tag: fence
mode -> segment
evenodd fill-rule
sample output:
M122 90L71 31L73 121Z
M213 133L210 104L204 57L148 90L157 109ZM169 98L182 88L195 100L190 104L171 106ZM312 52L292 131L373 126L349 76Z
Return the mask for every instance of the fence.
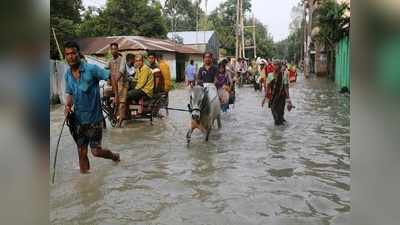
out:
M65 89L65 83L64 74L68 67L68 65L62 61L50 60L50 100L54 100L55 98L59 98L61 104L64 104Z
M339 88L348 87L346 88L350 89L350 66L349 68L350 62L350 57L349 53L350 47L349 37L345 37L337 44L336 51L336 60L335 77L335 81Z

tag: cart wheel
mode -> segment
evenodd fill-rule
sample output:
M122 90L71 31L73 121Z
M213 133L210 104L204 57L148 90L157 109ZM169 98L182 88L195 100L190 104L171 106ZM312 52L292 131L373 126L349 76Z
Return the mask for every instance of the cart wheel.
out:
M111 118L109 118L111 125L111 126L115 128L117 124L117 121L115 119Z
M112 114L113 110L113 109L108 106L104 104L103 103L102 108L103 112L107 115L106 116L110 122L113 128L114 127L115 127L117 123L116 118L114 118L113 113ZM104 118L103 122L103 126L104 128L106 127L106 123Z
M112 127L115 128L117 124L117 120L113 114L110 114L108 117L108 118L110 122Z
M162 102L163 100L162 105L166 112L166 115L168 118L169 114L168 106L169 100L168 102L168 97L165 98L164 99L163 97Z
M151 113L151 121L152 119L152 118L157 117L157 116L161 118L160 113L159 115L161 101L159 100L161 99L157 99L157 101L156 99L152 106Z

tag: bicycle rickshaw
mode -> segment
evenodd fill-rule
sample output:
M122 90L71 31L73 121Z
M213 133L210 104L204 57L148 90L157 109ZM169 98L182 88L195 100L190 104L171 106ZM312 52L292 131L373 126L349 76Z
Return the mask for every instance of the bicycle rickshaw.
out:
M151 98L147 97L141 98L138 102L132 101L126 103L127 105L126 115L124 120L128 121L130 120L145 119L149 119L152 126L153 122L153 118L163 118L163 116L160 112L161 109L165 109L167 115L168 113L168 92L155 92ZM111 86L106 83L102 86L101 106L106 118L110 121L112 127L116 127L119 122L116 115L117 113L117 108L114 103L114 94ZM162 85L160 81L160 76L155 75L155 90L160 85ZM129 86L135 86L135 81L131 81ZM104 125L105 127L105 120Z

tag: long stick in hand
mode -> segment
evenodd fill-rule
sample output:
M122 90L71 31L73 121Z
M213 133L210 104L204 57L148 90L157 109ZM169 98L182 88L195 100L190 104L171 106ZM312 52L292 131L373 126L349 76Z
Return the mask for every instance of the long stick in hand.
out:
M67 119L67 116L66 116L63 122L62 126L58 139L56 147L55 158L54 156L53 166L52 183L53 184L54 184L55 174L56 168L56 164L58 152L59 146L60 141L63 130L64 127Z

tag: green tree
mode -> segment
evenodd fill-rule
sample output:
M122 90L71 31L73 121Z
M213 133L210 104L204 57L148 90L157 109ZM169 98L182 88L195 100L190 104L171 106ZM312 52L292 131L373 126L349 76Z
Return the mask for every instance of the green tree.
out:
M86 15L86 18L80 26L80 34L84 34L87 36L105 36L128 35L137 35L153 37L166 37L166 29L165 22L162 17L161 10L161 5L158 1L140 0L108 0L104 10L98 10L96 14L93 14L93 11ZM91 32L93 24L97 28Z
M304 15L304 11L303 6L301 1L298 5L293 7L291 11L291 21L289 25L289 34L287 38L274 44L274 48L276 51L275 57L288 60L288 62L294 63L298 63L301 59L301 55L303 50L304 34L303 36L304 26L304 21L303 23Z
M301 59L302 52L303 50L304 34L303 35L304 27L304 9L301 3L296 6L293 7L291 11L291 22L289 26L289 35L287 39L288 48L287 51L287 60L290 62L294 63L298 63Z
M50 30L49 34L50 36L50 57L54 59L59 59L59 56L55 41L52 30L53 27L60 45L67 39L75 38L77 35L76 28L75 24L81 22L80 14L83 9L82 2L81 0L51 0L50 9Z
M275 53L273 57L276 58L283 59L287 59L289 55L288 51L289 47L289 42L288 38L285 39L275 43L274 46L274 53Z
M99 36L134 35L165 38L167 32L165 22L162 13L162 7L159 1L149 0L108 0L104 9L90 7L84 12L81 0L52 0L51 5L51 27L55 29L59 43L61 44L68 39ZM51 41L51 58L58 58L58 53L51 30L50 29Z
M201 0L197 0L193 2L189 0L166 0L162 11L165 16L165 20L169 31L191 31L196 30L197 22L197 17L199 20L205 16L204 11L200 8ZM200 28L200 21L199 23L199 30Z
M84 9L82 5L82 0L51 0L50 10L50 14L52 17L56 17L70 20L76 23L81 21L80 15L80 11Z
M317 16L316 20L319 31L316 37L327 46L328 54L328 63L329 73L332 79L334 77L334 70L336 50L336 44L345 36L349 36L350 17L345 13L350 10L349 4L344 2L340 4L333 0L323 0L320 5L316 12Z
M236 36L235 38L236 28L236 0L227 0L219 5L210 15L208 18L211 26L210 28L216 31L222 48L226 49L228 55L235 55L235 44ZM251 8L251 4L250 0L245 0L243 8L245 13L250 12Z
M333 0L323 0L321 4L317 10L317 24L320 29L319 34L319 38L327 43L329 46L334 47L337 42L341 40L341 38L349 35L349 30L344 28L345 26L350 24L350 16L346 15L346 11L350 10L349 4L344 2L340 4Z
M107 35L108 31L108 23L106 15L104 15L104 10L99 9L94 7L90 7L83 13L82 20L83 22L77 25L77 32L79 37L90 37L103 36Z
M303 30L301 29L297 29L289 35L287 40L288 42L287 60L290 62L297 64L301 59L300 57L302 53L302 45L304 37L303 36Z
M267 28L263 23L256 19L256 38L257 56L259 56L265 58L271 58L275 55L274 48L274 44L272 35L269 33ZM253 38L252 35L252 30L248 29L245 34L245 35L249 40ZM250 52L246 52L246 55L253 55L253 50L249 49ZM248 20L247 24L251 24L253 22Z

